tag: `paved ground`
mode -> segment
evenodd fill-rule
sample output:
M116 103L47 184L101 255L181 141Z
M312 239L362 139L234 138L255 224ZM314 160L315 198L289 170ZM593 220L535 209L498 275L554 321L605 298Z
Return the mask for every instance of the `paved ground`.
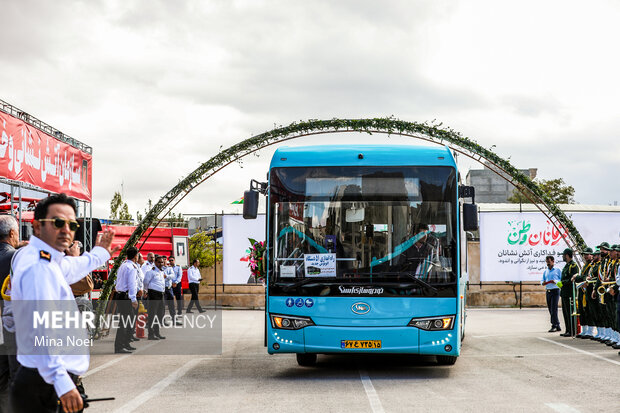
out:
M559 337L557 333L546 333L548 315L544 309L474 309L468 311L467 333L460 358L454 366L437 366L432 357L366 357L320 356L316 368L299 368L293 355L269 356L263 346L263 313L259 311L223 311L223 353L216 356L159 356L134 354L130 355L92 355L90 371L84 381L90 397L116 396L116 401L93 404L88 413L113 411L178 412L418 412L620 412L620 358L618 352L596 342ZM143 340L135 344L139 348L161 344ZM602 391L587 390L596 387Z

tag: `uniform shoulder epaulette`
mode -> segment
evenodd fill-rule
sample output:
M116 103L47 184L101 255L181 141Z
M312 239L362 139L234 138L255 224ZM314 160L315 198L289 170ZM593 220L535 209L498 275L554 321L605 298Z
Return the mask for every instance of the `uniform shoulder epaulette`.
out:
M51 262L51 254L49 252L42 250L40 250L40 258Z

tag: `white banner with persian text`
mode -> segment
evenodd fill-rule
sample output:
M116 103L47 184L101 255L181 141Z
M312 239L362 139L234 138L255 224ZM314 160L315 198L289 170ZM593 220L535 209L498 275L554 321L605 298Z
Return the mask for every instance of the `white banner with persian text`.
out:
M265 228L265 214L259 214L255 220L246 220L240 215L224 215L222 220L223 236L223 280L224 284L244 284L248 282L251 272L248 266L247 251L250 246L249 237L258 241L266 241Z
M562 237L563 229L557 230L541 212L480 212L480 281L539 281L546 267L545 258L548 254L554 256L557 268L563 268L562 252L567 246ZM588 246L594 247L604 241L614 244L620 243L620 213L612 212L575 212L566 214L572 219Z

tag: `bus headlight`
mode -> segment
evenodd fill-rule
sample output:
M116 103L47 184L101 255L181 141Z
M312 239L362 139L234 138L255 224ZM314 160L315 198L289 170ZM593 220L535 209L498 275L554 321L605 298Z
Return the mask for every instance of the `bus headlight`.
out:
M270 315L272 327L278 329L297 330L309 326L314 326L314 323L310 317L279 315L272 314Z
M408 325L408 326L415 327L425 330L429 331L446 330L450 330L453 328L455 316L451 315L449 316L432 317L422 318L412 318Z

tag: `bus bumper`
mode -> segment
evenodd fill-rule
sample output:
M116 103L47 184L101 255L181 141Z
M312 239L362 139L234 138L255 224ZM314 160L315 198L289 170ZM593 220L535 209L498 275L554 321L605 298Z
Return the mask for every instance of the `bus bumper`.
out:
M275 329L269 326L268 337L268 352L272 354L277 353L392 353L459 356L460 345L456 327L451 330L443 331L427 331L412 327L384 327L380 328L311 326L298 330L289 330ZM344 340L374 341L381 340L381 348L345 348Z

